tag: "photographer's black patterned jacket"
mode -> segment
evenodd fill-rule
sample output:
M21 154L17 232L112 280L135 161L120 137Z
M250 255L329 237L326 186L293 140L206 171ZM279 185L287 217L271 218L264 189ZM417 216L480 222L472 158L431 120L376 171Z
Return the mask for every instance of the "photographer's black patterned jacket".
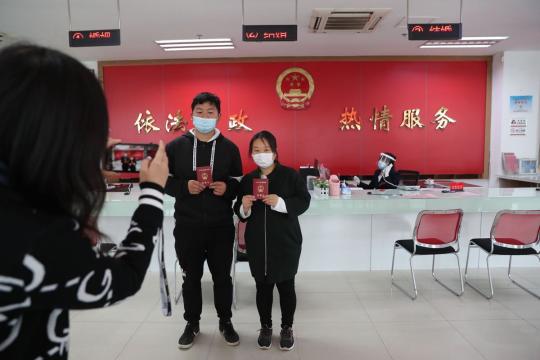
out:
M136 293L140 288L148 268L156 239L163 222L163 188L153 183L143 183L139 205L132 218L126 238L120 245L114 257L103 256L94 251L89 240L75 221L62 215L54 214L30 207L16 194L7 187L0 185L0 355L1 360L14 359L67 359L69 339L69 309L85 309L105 307Z

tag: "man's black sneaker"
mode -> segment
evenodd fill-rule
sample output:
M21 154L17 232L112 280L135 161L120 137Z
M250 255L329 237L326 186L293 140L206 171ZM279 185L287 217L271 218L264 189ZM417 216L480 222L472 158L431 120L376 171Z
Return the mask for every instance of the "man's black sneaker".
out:
M191 323L188 322L185 328L183 333L180 338L178 342L178 345L179 349L187 349L191 348L194 342L195 337L199 334L200 329L199 328L199 324L195 324Z
M281 331L280 334L280 349L285 351L289 351L293 349L294 347L294 339L292 327L284 326Z
M257 341L258 343L259 348L266 350L266 349L270 349L272 342L272 328L265 326L263 326L259 331L259 336Z
M239 344L239 336L235 330L231 322L229 321L224 323L220 323L219 328L219 329L223 336L226 343L231 346L235 346Z

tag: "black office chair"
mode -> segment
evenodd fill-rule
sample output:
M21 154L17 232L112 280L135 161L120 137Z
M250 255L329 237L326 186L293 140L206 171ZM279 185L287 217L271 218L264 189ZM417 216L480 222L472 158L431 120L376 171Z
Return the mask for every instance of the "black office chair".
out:
M410 170L398 170L398 175L399 173L401 181L401 185L410 185L414 186L418 185L420 174L418 171Z

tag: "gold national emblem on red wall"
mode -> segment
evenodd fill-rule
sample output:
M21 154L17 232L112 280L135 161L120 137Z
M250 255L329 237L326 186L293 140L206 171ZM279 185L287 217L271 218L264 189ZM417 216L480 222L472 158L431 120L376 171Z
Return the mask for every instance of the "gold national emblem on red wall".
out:
M276 84L276 90L279 97L281 106L286 109L298 110L309 107L311 98L315 88L312 76L304 69L297 67L293 67L285 70L278 76Z

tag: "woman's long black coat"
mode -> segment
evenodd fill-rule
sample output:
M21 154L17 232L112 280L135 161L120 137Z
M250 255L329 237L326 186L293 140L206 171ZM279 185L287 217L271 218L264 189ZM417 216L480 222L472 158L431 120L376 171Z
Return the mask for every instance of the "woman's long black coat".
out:
M399 185L400 179L400 174L396 171L393 166L390 170L388 177L384 178L385 180L378 178L382 170L376 169L372 177L371 181L367 188L370 189L395 189Z
M235 212L242 221L247 221L245 235L247 252L251 273L256 280L271 283L276 283L291 279L296 275L298 268L302 242L302 235L299 223L298 217L308 209L311 198L306 186L298 172L291 168L276 164L275 169L268 175L269 183L269 194L275 194L284 199L288 213L276 212L259 200L254 202L251 211L251 215L245 220L239 215L239 209L242 203L242 197L253 193L252 180L260 177L259 169L244 176L241 182L240 191L235 206Z

